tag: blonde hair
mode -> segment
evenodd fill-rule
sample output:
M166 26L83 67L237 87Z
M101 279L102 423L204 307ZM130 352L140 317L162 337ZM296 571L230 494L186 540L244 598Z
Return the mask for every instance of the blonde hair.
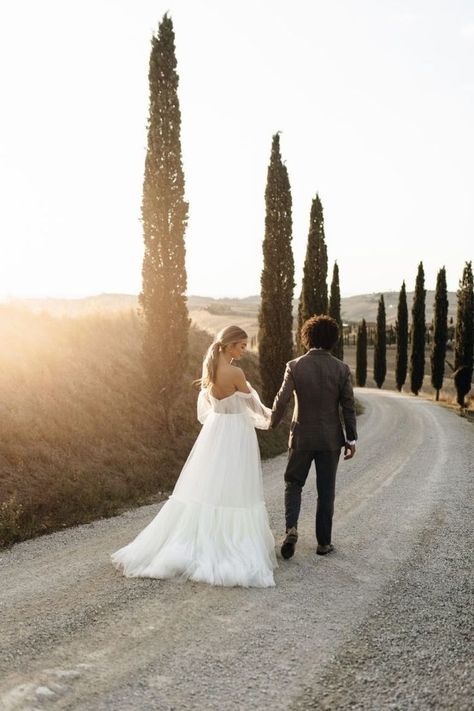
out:
M247 333L240 327L232 325L223 329L218 333L206 352L203 362L202 371L202 377L195 382L200 383L201 388L209 388L216 380L219 351L224 351L226 347L248 339Z

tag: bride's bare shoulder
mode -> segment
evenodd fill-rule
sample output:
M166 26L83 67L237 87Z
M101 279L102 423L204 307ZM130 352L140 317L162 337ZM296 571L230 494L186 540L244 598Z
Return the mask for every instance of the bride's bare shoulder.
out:
M234 384L237 389L238 390L245 393L249 393L250 391L248 387L246 377L244 371L238 366L231 365L231 367L233 370Z

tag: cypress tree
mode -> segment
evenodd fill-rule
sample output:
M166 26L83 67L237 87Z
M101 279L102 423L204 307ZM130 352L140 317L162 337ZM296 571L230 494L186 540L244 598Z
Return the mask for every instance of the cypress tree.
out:
M356 384L361 387L365 387L367 376L367 328L365 319L362 319L362 322L358 325L356 356Z
M268 169L265 196L266 211L263 250L264 263L261 278L261 301L259 313L259 365L262 382L262 398L265 403L271 405L283 378L286 362L293 357L293 341L292 330L293 322L292 307L294 283L294 260L291 246L292 232L292 199L287 169L282 160L280 150L280 138L278 133L273 136L270 162Z
M329 315L336 320L339 326L340 332L338 341L332 350L333 355L343 361L343 331L341 313L341 302L339 276L339 269L336 261L334 265L330 292Z
M411 382L411 391L417 396L423 384L425 361L425 344L426 332L425 305L426 291L424 288L424 274L423 263L420 261L416 280L414 298L412 308L412 344L410 368Z
M471 390L473 367L474 339L474 299L472 262L466 262L457 294L457 315L455 331L455 368L454 379L457 392L457 401L461 408L465 407L465 397Z
M445 367L446 347L448 330L448 307L449 305L447 295L446 273L445 266L438 271L435 296L435 308L433 322L433 341L431 355L431 383L436 392L436 400L439 401L439 392L442 387L443 383Z
M386 317L384 299L383 295L381 295L378 305L377 322L374 344L374 379L378 388L381 388L385 379L386 373Z
M152 36L149 66L149 99L148 138L143 187L142 218L145 249L142 267L142 291L139 296L139 302L145 321L142 355L152 394L166 413L168 426L172 428L170 416L172 404L181 388L188 361L188 337L190 324L185 295L187 285L184 236L187 223L188 205L184 198L184 177L182 165L180 134L181 116L177 91L179 78L176 69L175 44L172 20L165 13L159 26L157 35Z
M396 329L397 346L396 353L396 386L400 392L406 380L408 368L408 311L406 291L405 281L404 280L399 295Z
M153 395L164 408L170 426L170 408L182 385L182 381L188 362L188 339L190 322L186 302L185 234L189 204L184 199L184 177L181 156L181 116L178 97L178 80L173 24L171 18L164 14L156 35L152 37L148 77L150 96L148 123L148 139L143 186L142 211L143 234L145 245L142 269L142 291L139 296L139 302L145 321L145 328L142 352L145 368Z
M327 280L328 267L327 248L325 242L323 208L318 193L312 201L310 216L310 223L303 274L302 288L298 306L297 333L296 341L298 354L304 352L300 337L301 327L306 320L314 315L327 314L328 310L328 303Z

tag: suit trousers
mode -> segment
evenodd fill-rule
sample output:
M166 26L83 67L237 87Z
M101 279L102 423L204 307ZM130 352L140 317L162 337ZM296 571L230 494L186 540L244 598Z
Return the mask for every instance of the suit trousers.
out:
M336 473L340 456L341 450L331 451L317 451L289 449L288 460L284 477L285 481L285 507L286 529L297 526L300 510L302 489L306 481L313 459L315 463L317 491L316 527L316 540L321 545L331 544L332 521L334 508Z

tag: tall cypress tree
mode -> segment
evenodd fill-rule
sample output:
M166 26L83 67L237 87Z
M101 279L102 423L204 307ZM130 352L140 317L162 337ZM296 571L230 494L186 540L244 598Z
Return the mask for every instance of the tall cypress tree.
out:
M439 401L439 392L443 384L445 366L446 348L448 328L448 308L449 304L447 294L446 273L445 266L438 271L435 296L435 306L433 322L433 341L431 355L431 383L436 392L436 400Z
M457 392L457 401L461 408L465 406L465 396L470 392L471 388L473 369L474 337L474 294L472 262L466 262L457 294L457 315L455 331L455 368L454 379Z
M339 269L336 261L334 265L330 292L329 311L329 315L336 320L339 326L340 332L339 338L332 350L333 355L343 361L343 332L341 312L341 302L339 276Z
M298 306L297 349L299 353L304 352L300 337L301 327L306 320L314 315L327 314L328 310L328 300L327 281L328 267L327 248L325 242L323 208L318 193L312 202L310 216L310 223L306 253L303 272L302 288Z
M356 384L361 387L365 386L367 378L367 328L365 319L362 319L362 322L358 325L356 355Z
M406 380L408 368L408 312L406 288L404 280L399 295L396 328L397 345L396 354L396 386L400 392Z
M378 304L377 323L374 344L374 379L378 388L381 388L385 379L387 367L386 364L386 314L383 294L381 296Z
M143 185L142 218L145 249L142 268L142 291L139 296L139 302L145 321L144 339L142 349L144 364L153 395L164 408L171 426L170 413L172 404L182 385L183 376L188 363L188 338L190 322L187 309L185 293L187 285L184 236L187 223L188 205L184 198L184 178L181 155L180 129L181 119L178 97L178 78L173 25L171 20L165 13L159 26L157 35L152 36L148 78L150 98L148 126L148 141Z
M425 361L425 350L426 330L425 307L426 291L424 288L424 274L423 263L420 261L416 280L414 298L412 308L412 345L410 366L411 386L411 391L417 396L423 384Z
M261 279L261 302L259 314L259 364L262 382L262 397L264 402L271 405L281 383L287 361L293 357L292 314L292 305L294 285L294 260L291 246L292 232L292 199L287 169L282 160L280 150L280 138L278 133L273 136L270 162L268 169L265 196L266 210L263 249L264 264Z

